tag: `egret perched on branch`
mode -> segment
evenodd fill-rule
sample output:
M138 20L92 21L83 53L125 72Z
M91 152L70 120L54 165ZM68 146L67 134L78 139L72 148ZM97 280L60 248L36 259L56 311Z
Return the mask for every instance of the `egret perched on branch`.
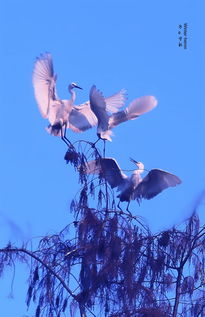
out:
M70 143L66 137L66 131L68 120L76 96L73 88L83 89L75 83L71 83L68 87L68 89L71 95L71 100L62 100L58 98L56 91L56 81L57 77L54 72L51 54L47 53L37 58L34 66L33 77L34 93L41 113L43 117L48 119L50 123L47 129L48 132L56 136L60 135L63 141Z
M102 93L97 89L95 85L92 85L90 92L90 106L97 118L98 122L97 134L99 139L102 139L111 141L111 137L112 133L111 129L116 126L125 121L132 120L149 111L153 109L157 104L157 99L153 96L144 96L133 100L124 110L118 111L110 115L108 113L106 106L105 100Z
M117 187L117 189L121 193L117 196L119 199L118 208L120 203L121 202L126 201L128 202L127 211L131 200L137 200L139 204L143 198L146 199L151 199L157 195L165 189L169 187L173 187L181 183L181 180L175 175L165 171L158 169L153 169L142 179L141 175L144 171L144 167L143 163L130 159L138 168L134 171L130 177L123 173L115 159L111 158L102 158L98 160L89 161L86 166L86 174L101 174L109 184L113 188Z
M96 125L97 125L97 119L90 107L90 102L88 101L76 107L74 104L76 96L74 88L83 89L75 83L72 83L67 87L71 95L71 100L62 100L58 98L56 91L56 83L57 77L54 73L53 64L51 54L45 53L36 59L33 72L33 83L35 96L41 115L49 120L50 124L47 129L48 132L56 136L60 136L66 142L70 143L66 137L66 128L70 128L75 132L82 132ZM123 89L117 93L105 99L107 112L114 113L124 105L126 91Z

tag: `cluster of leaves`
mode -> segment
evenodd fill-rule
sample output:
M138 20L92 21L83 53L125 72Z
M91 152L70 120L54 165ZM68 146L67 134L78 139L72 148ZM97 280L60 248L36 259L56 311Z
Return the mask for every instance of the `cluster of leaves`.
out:
M85 155L85 151L77 150L73 147L67 151L65 158L67 162L72 164L79 173L79 181L82 187L78 197L70 203L76 219L58 234L47 236L40 240L36 251L30 251L24 246L20 249L10 245L0 251L0 273L2 274L7 265L12 265L18 260L22 262L27 261L31 268L26 302L28 307L32 301L36 306L36 317L42 317L79 316L79 310L81 317L92 316L127 317L168 317L185 316L202 317L205 313L204 269L205 259L205 227L200 226L199 219L196 212L181 226L153 235L147 227L140 223L138 218L116 209L113 195L100 175L95 179L89 179L85 172L86 163L90 156L95 159L101 157L95 147L92 153ZM95 208L90 207L95 201Z

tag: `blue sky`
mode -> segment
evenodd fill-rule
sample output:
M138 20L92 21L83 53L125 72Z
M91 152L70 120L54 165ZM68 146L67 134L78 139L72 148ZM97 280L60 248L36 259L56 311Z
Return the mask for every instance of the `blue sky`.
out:
M47 1L8 1L1 2L1 46L0 51L1 73L1 118L0 132L1 160L0 223L1 248L9 239L18 244L30 238L56 232L73 220L69 210L70 201L79 189L77 178L71 166L66 165L63 158L67 147L59 139L48 135L45 129L47 122L40 115L34 98L31 78L35 57L48 50L53 56L55 71L58 75L57 87L58 95L63 99L69 98L67 87L70 82L75 81L85 90L77 92L76 105L87 100L91 85L95 84L107 97L122 88L128 89L128 103L138 96L153 95L159 100L157 108L137 120L123 124L114 130L115 136L112 143L107 144L107 156L116 158L123 170L134 168L128 157L144 162L146 169L159 168L164 169L178 175L182 180L182 185L164 192L151 201L144 201L139 208L136 202L131 203L132 212L144 217L154 232L168 227L180 222L190 214L193 204L204 187L205 176L204 163L205 103L204 99L205 75L205 51L203 14L205 6L203 1L162 1L114 0L110 1L78 0L77 2L65 0L55 2ZM14 282L14 299L8 299L10 278L8 273L0 285L0 303L7 315L21 317L27 315L24 303L25 268L19 267L18 281ZM187 49L178 46L178 25L188 23ZM69 138L75 140L82 138L92 141L96 139L96 129L81 135L68 132ZM204 222L203 204L198 210ZM19 291L19 283L22 284L22 292Z

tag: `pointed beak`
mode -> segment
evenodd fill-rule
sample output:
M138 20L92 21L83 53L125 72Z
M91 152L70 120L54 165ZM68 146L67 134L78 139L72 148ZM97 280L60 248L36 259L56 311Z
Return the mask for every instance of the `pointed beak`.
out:
M76 85L75 88L77 88L82 90L84 89Z
M134 164L138 164L139 162L131 158L130 157L130 161L134 163Z

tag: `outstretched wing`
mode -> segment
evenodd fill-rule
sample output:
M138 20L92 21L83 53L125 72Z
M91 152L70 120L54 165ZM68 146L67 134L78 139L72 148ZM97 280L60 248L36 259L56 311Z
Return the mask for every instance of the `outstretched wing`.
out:
M33 80L34 92L35 96L39 109L41 113L44 118L47 118L50 104L52 101L57 99L56 90L55 91L56 81L56 76L54 76L54 73L52 59L51 54L47 53L46 53L37 58L34 65L33 76Z
M125 103L126 98L126 91L125 89L121 89L120 91L113 95L109 97L104 98L106 105L106 110L111 113L114 113L119 111L119 108L123 107ZM86 102L75 107L79 107L79 108L83 107L84 108L86 106L90 107L90 101L86 101Z
M165 189L169 187L173 187L181 183L181 180L176 176L172 174L162 170L158 169L152 169L147 175L139 184L135 190L133 194L133 198L136 199L140 199L144 198L146 199L150 199L157 195Z
M87 174L98 174L102 173L102 168L100 162L101 159L97 160L93 160L86 162L85 167L86 165L85 172Z
M91 109L96 116L98 120L98 133L100 133L108 130L108 123L109 117L106 111L106 105L105 100L101 91L98 90L95 85L93 85L90 90L90 96L89 94L90 100L90 105Z
M121 172L121 170L115 159L111 158L102 158L98 160L89 161L86 165L86 173L89 174L102 174L102 175L106 180L112 188L122 185L127 178L127 176Z
M108 107L110 112L111 109L115 110L114 106L118 101L121 108L122 104L123 96L123 90L116 94L108 98L104 98L101 92L93 85L90 91L90 101L88 101L83 104L74 107L70 114L69 121L69 128L76 132L82 132L93 127L97 125L101 127L102 132L108 130L108 123L109 117L106 111ZM108 99L109 105L104 102Z
M70 114L69 119L69 126L67 126L75 132L82 132L91 128L94 126L96 126L98 122L97 119L95 115L92 111L88 102L79 106L74 106Z
M110 129L118 125L119 124L128 120L132 120L145 113L153 109L157 105L157 101L155 97L153 96L143 96L132 101L129 105L125 110L114 113L110 116L109 123L109 127Z
M119 109L123 107L127 98L126 90L125 89L121 89L120 91L113 95L109 97L105 98L106 106L106 110L111 113L114 113L119 111Z
M98 120L96 116L91 109L90 105L90 101L88 101L84 103L73 107L73 109L70 114L69 121L69 128L73 130L75 132L82 132L89 129L98 124ZM106 110L113 113L117 112L124 104L126 99L126 90L122 89L117 93L107 98L104 98L106 105Z

